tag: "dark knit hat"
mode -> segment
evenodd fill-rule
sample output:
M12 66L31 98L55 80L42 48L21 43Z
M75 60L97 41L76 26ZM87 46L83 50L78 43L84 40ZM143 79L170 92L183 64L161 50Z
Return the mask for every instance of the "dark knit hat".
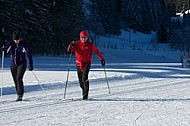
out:
M13 32L13 40L17 40L21 38L20 32L17 30Z

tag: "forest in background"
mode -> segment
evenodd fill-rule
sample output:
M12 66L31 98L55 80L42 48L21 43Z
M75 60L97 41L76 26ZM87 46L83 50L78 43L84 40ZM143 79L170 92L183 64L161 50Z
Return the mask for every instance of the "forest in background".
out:
M122 30L127 31L131 30L149 34L154 30L157 34L158 43L171 43L172 48L178 48L181 50L189 50L190 44L189 26L190 22L189 15L185 15L182 22L179 20L170 20L178 12L182 12L189 9L190 4L190 0L83 0L79 1L73 0L13 0L0 0L0 28L2 29L1 38L1 46L8 40L12 39L12 33L14 29L18 29L22 32L22 36L25 41L30 44L34 54L41 55L47 55L52 54L57 56L66 54L66 46L72 41L78 39L79 32L84 29L89 32L91 41L94 42L97 35L101 36L112 35L119 36Z

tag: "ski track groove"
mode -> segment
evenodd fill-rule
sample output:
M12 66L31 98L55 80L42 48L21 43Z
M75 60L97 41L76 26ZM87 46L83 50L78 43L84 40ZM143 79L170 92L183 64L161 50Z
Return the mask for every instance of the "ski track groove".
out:
M126 90L113 91L115 92L113 93L111 93L111 95L107 93L98 94L91 97L95 98L98 98L102 96L110 96L117 95L125 93L131 93L135 92L148 90L153 89L157 89L164 88L172 86L174 86L183 85L180 83L184 83L185 86L190 85L189 82L189 80L180 81L182 80L175 81L177 80L174 81L168 80L167 79L168 83L167 81L168 84L156 84L152 85L138 86L137 88L137 85L134 85L134 87L127 89L127 91L125 88L121 88ZM149 82L143 82L147 84ZM165 82L164 79L163 82ZM139 83L138 85L140 85Z
M145 80L144 82L142 79L142 82L134 85L136 82L132 83L129 85L125 85L125 83L127 83L125 79L121 80L113 80L109 83L112 84L115 82L121 81L121 84L116 86L111 86L110 89L119 88L117 87L124 89L124 90L115 91L111 93L111 94L106 93L102 93L95 95L90 96L91 99L92 97L92 102L94 97L96 99L93 101L104 101L103 99L101 100L102 97L107 97L121 94L126 93L130 93L135 92L148 90L155 89L165 88L171 86L185 85L185 86L189 85L189 79L182 81L180 79L178 80L171 81L171 79L162 79L156 80L156 83L154 80L148 81ZM45 94L36 96L28 97L24 98L27 100L22 101L24 104L18 106L10 107L1 107L0 112L0 113L17 111L25 109L32 109L37 107L54 106L61 104L66 104L72 102L75 102L75 100L73 101L71 99L51 98L46 98L49 96L59 96L63 94L63 92L58 92L60 93L50 94ZM8 101L6 102L0 101L0 103L3 103L2 105L5 106L10 103L15 103L16 106L17 104L18 103L13 101L15 100L10 100L10 102ZM126 99L118 99L118 101L130 101L130 98ZM92 92L93 91L99 90L99 88L93 88ZM163 84L160 82L167 82L167 84ZM71 93L74 93L79 92L77 91L73 92ZM113 101L117 101L117 99L114 99ZM110 98L109 101L112 101ZM151 83L151 85L148 84ZM102 82L101 83L102 85Z
M111 93L112 91L113 93L112 89L117 88L117 89L121 88L122 89L127 88L128 90L133 89L131 90L137 89L139 88L144 90L144 89L148 88L149 89L157 88L166 87L165 84L163 85L162 83L166 83L167 81L167 86L174 86L179 85L174 83L179 83L181 85L182 82L187 82L185 85L188 84L189 80L189 79L182 81L181 80L180 78L178 81L178 78L174 80L173 78L171 82L171 79L167 79L163 78L165 79L159 79L155 81L155 80L146 81L142 80L143 81L139 83L139 79L137 84L136 80L135 82L134 80L129 82L125 82L120 80L111 81L109 81ZM121 81L122 84L113 86L113 85L115 82L119 83L117 82ZM99 88L92 88L91 91L95 91L100 89ZM129 84L124 84L126 83L131 83ZM106 89L106 85L105 83L105 87ZM152 87L154 88L151 88Z
M34 98L35 103L32 103L32 101L25 100L23 101L19 101L24 103L25 103L25 104L18 106L10 107L6 108L2 108L0 109L0 113L9 112L17 111L25 109L30 109L38 107L43 107L48 106L48 107L53 105L54 106L58 105L59 104L67 103L72 102L79 101L79 100L63 99L59 99L51 100L40 98ZM41 99L43 100L40 100Z

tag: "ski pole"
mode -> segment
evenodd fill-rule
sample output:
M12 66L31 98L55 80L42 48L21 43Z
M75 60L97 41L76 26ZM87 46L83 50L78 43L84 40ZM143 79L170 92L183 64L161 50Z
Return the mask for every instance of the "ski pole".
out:
M68 65L68 71L67 75L65 88L64 95L64 100L66 96L66 91L67 87L69 74L71 61L72 57L72 54L74 53L71 52Z
M33 71L32 72L34 76L38 82L38 83L40 86L42 90L43 92L44 90L44 89L40 83L39 79L37 77Z
M2 79L1 92L1 98L3 94L3 92L2 94L3 90L3 76L4 64L4 51L2 51Z
M110 88L108 82L106 71L104 66L103 65L105 76L106 80L108 89L109 90L109 94L111 94Z

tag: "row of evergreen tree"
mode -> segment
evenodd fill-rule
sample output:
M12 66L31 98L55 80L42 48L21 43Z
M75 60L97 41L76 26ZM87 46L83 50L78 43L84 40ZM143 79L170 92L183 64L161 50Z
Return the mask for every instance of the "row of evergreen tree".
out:
M7 40L11 39L11 36L14 29L19 29L22 33L24 40L30 44L32 48L34 54L46 54L61 55L66 53L66 48L69 43L73 40L78 39L78 35L81 29L85 29L90 33L90 37L93 41L96 35L121 35L121 30L125 30L134 29L132 30L145 33L149 33L152 31L157 31L158 35L158 40L161 42L167 42L169 37L167 36L168 28L171 27L172 22L171 17L177 11L173 8L180 8L175 3L168 0L81 0L79 1L73 0L12 0L0 0L0 28L4 29L3 31L1 45L4 43L4 39ZM187 7L189 3L185 3L184 7Z
M171 13L173 17L174 15L175 17L175 13L179 12L177 13L183 12L189 9L190 9L190 0L164 0L167 6L171 8L170 9L173 9L171 11L173 12Z

